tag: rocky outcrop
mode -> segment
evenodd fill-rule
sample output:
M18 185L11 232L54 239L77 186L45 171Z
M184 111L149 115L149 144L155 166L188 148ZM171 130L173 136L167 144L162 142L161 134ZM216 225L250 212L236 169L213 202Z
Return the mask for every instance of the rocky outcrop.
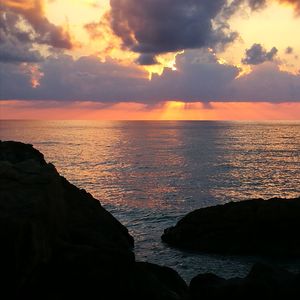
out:
M235 278L226 280L213 274L205 274L199 275L192 279L189 289L189 295L188 300L208 300L225 299L238 300L243 299L247 300L260 299L299 299L300 295L300 274L294 274L285 270L262 264L255 264L249 274L246 278Z
M271 256L277 256L300 257L300 197L293 199L285 199L275 198L268 200L259 199L239 202L233 202L221 205L196 210L188 214L177 223L175 227L172 227L165 230L162 236L162 240L172 246L187 249L226 254L255 254Z
M187 288L185 283L174 270L167 268L145 263L137 263L132 252L133 240L126 228L101 206L100 202L84 190L79 189L60 176L53 165L45 161L43 155L30 145L16 142L0 142L0 235L1 243L0 252L1 296L5 299L95 299L167 299L173 300L181 299L186 292Z

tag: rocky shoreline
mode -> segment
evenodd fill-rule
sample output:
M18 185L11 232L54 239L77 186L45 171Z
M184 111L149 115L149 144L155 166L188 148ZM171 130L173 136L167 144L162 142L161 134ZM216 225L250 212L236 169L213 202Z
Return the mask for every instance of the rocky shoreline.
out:
M84 190L73 185L60 175L52 164L46 162L42 154L30 145L17 142L0 142L0 232L1 244L0 251L1 293L4 299L65 299L113 299L178 300L217 299L224 295L230 295L235 299L248 299L249 289L253 290L252 296L262 295L266 297L275 295L274 291L290 296L299 295L300 280L299 276L283 270L266 266L256 265L245 279L225 280L211 274L199 275L192 280L189 287L176 271L170 268L144 262L137 262L133 253L134 241L126 228L101 206L100 202ZM286 211L286 216L294 220L286 226L298 225L294 217L298 216L295 209ZM236 224L244 218L239 211ZM297 199L286 201L295 202L295 206L300 205ZM206 216L210 221L217 216ZM299 248L295 247L294 254L298 254ZM291 230L295 233L299 227ZM167 242L166 231L164 239ZM270 214L276 219L277 215ZM220 245L220 238L216 243ZM231 215L235 213L234 208Z
M247 300L252 300L256 298L261 299L298 299L300 294L300 289L299 285L300 281L300 274L296 275L282 269L258 263L254 265L248 275L244 278L234 278L226 280L213 274L201 274L192 279L189 288L188 300L214 300L218 299Z
M0 213L0 229L1 245L0 250L1 293L5 299L73 299L104 299L180 299L186 294L187 286L183 279L172 269L135 261L133 249L134 243L126 228L101 206L100 202L84 190L77 188L60 175L52 164L46 163L42 154L30 145L14 142L0 142L0 184L1 190Z
M172 246L185 249L194 250L212 253L247 255L258 255L280 257L300 257L300 197L292 199L275 198L267 200L259 199L237 202L232 202L222 205L204 208L193 211L185 216L173 227L167 228L162 236L162 240Z

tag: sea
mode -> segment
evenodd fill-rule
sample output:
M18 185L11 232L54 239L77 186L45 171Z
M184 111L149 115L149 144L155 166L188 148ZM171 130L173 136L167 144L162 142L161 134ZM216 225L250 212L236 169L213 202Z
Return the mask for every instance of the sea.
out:
M288 259L280 260L254 256L227 256L185 251L170 247L162 242L160 238L165 228L175 225L177 221L190 211L200 208L221 204L232 201L242 201L255 198L288 197L300 196L300 121L269 121L259 122L241 121L237 122L211 121L28 121L1 120L0 125L0 139L20 141L32 144L44 154L46 160L54 164L61 175L77 186L88 191L127 228L135 240L135 254L137 260L150 262L174 268L187 281L199 273L213 273L226 278L245 276L256 261L276 264L292 270L300 270L300 262Z

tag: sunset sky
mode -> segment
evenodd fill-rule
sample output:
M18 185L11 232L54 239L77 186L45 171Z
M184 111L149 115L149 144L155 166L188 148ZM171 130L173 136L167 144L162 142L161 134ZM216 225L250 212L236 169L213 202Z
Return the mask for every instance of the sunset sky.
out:
M0 119L138 119L153 120L157 119L190 120L300 119L300 0L109 0L1 0L0 8Z

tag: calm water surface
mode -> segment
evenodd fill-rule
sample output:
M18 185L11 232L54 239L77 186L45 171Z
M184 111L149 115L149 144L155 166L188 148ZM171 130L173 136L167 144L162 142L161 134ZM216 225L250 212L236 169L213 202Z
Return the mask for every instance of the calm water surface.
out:
M0 139L5 140L17 140L32 144L45 154L46 160L55 164L59 172L74 184L90 192L116 217L128 228L135 239L135 251L137 259L157 263L175 268L187 281L200 272L213 272L224 277L243 276L247 273L253 262L266 260L258 257L231 257L216 255L210 255L181 251L167 247L159 240L164 229L175 224L179 218L194 209L228 202L260 197L267 198L276 196L293 197L300 195L300 122L173 122L169 121L141 122L53 121L0 121ZM279 264L300 270L300 264L284 260Z

